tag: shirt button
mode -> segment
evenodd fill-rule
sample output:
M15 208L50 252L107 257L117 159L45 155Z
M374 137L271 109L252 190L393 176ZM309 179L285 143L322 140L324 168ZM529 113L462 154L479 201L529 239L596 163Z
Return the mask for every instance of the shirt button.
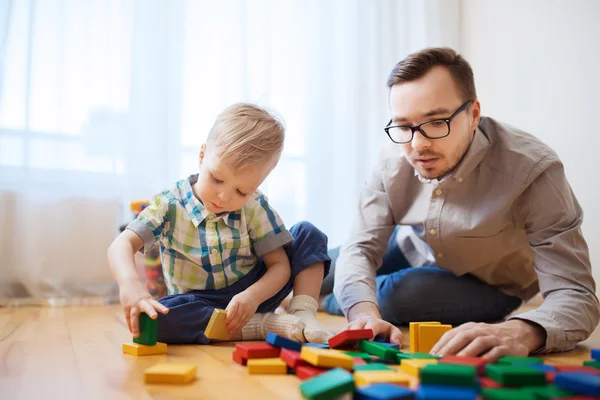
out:
M215 254L217 254L217 250L215 249L213 249L212 252L213 256Z
M434 236L438 233L437 232L436 229L430 229L429 233Z
M435 193L439 196L443 193L441 189L437 189Z
M460 178L459 176L458 181L460 184L463 180L463 178L461 177Z
M438 253L437 256L437 258L441 259L442 257L443 259L443 254L442 253Z

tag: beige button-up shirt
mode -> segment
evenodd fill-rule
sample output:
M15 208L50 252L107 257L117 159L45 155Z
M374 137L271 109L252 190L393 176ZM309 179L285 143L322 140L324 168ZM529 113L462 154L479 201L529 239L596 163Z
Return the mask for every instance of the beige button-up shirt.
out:
M398 238L400 247L413 266L436 265L458 275L470 274L510 295L526 300L541 292L545 300L540 307L515 317L536 322L547 331L546 345L541 351L567 351L589 336L598 324L600 313L587 247L581 231L582 211L565 177L563 166L555 152L535 137L489 118L483 117L465 157L452 173L439 181L427 182L415 175L415 171L397 146L387 148L361 194L357 222L337 261L334 292L345 314L357 302L368 301L377 304L375 278L391 234L397 225L403 226Z

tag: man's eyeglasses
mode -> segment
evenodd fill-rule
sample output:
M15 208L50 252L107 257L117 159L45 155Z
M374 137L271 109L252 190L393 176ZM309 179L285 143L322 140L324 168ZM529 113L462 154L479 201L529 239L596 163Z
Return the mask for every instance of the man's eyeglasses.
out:
M473 100L469 100L463 104L460 108L449 117L430 120L414 126L407 125L391 126L392 120L390 120L388 124L384 129L388 136L394 143L401 144L409 143L413 140L415 131L419 131L423 136L429 139L439 139L448 136L450 133L450 124L453 119L470 105Z

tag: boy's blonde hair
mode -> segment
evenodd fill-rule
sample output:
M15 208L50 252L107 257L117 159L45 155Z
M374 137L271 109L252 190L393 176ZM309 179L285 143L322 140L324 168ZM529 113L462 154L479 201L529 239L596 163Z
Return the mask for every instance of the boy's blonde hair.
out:
M271 114L263 108L247 103L238 103L230 106L218 115L209 133L207 140L207 147L216 150L224 162L228 163L233 169L238 170L245 167L257 165L272 160L278 160L282 152L284 143L285 129L283 122L280 118Z

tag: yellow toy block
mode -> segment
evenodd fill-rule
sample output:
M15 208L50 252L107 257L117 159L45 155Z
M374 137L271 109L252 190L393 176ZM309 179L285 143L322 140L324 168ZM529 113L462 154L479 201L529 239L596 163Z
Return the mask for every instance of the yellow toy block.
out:
M388 383L395 384L403 386L408 387L411 381L411 377L407 374L403 372L399 371L371 371L365 370L363 371L356 371L354 374L354 379L357 386L363 386L378 383Z
M314 366L325 368L331 368L340 367L348 370L352 370L354 361L352 357L344 353L333 350L321 349L307 346L303 346L301 350L301 358Z
M452 329L451 325L426 325L419 325L418 330L418 351L420 352L429 353L434 346L439 340L443 335L443 334Z
M419 377L419 373L422 368L426 365L431 364L437 364L439 360L435 359L406 359L401 361L401 370L406 373L414 377Z
M145 370L144 375L145 383L164 383L183 384L191 382L196 376L196 365L182 364L159 364Z
M279 358L269 358L267 359L249 359L247 363L248 374L287 374L287 366L285 362Z
M419 346L419 340L418 329L419 325L440 325L440 322L429 321L431 322L411 322L409 325L409 339L410 343L409 348L410 352L418 352Z
M137 356L142 356L162 354L167 354L167 344L158 342L157 341L156 345L150 346L145 345L136 343L123 343L122 348L123 353L132 355Z
M205 336L210 339L225 340L230 340L231 338L226 328L225 319L227 315L227 311L219 309L214 309L213 313L205 330Z

